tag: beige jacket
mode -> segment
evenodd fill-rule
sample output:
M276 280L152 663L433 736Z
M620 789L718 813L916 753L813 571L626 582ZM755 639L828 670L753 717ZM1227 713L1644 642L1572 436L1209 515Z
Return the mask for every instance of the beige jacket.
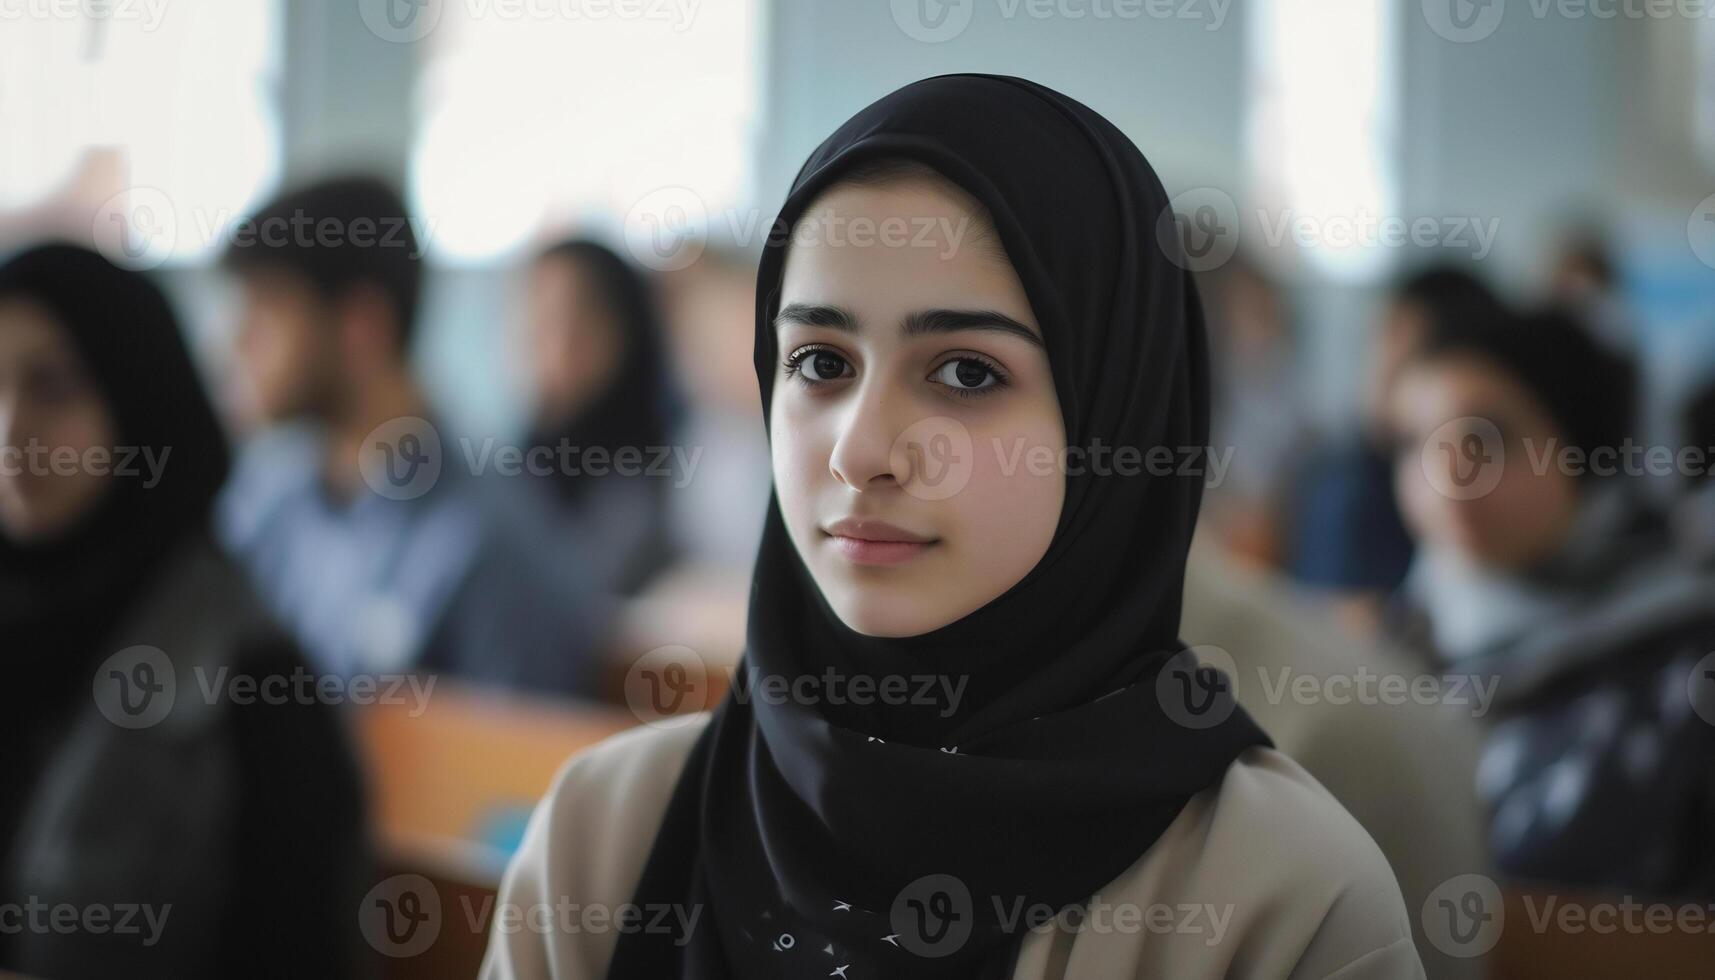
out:
M1423 977L1402 897L1385 859L1365 831L1302 768L1277 751L1250 749L1229 768L1220 785L1197 795L1142 858L1093 896L1082 929L1066 929L1057 920L1025 936L1014 978L1151 978L1155 980L1214 980L1218 978L1386 980ZM487 980L593 980L603 977L619 934L606 926L631 899L677 777L706 715L677 728L640 728L614 737L571 758L531 818L524 841L504 876L481 976Z
M1364 826L1389 861L1417 928L1417 944L1430 980L1475 980L1485 974L1481 960L1451 956L1436 949L1422 931L1422 910L1440 884L1466 873L1489 873L1483 811L1476 795L1476 692L1444 687L1438 700L1381 696L1377 678L1415 679L1420 672L1398 656L1357 643L1274 580L1237 567L1207 548L1194 549L1187 576L1181 638L1200 652L1216 647L1228 656L1239 702L1270 736L1278 749L1300 764ZM1293 689L1306 675L1327 683Z

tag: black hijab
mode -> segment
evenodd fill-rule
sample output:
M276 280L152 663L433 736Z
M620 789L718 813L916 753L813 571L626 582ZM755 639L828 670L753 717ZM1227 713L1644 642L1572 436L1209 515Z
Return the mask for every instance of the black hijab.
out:
M150 448L164 463L155 484L141 455L120 473L123 461L116 453L110 483L94 510L66 532L43 542L16 542L0 532L0 633L6 635L10 666L48 686L58 676L84 678L101 641L149 581L161 560L191 531L203 529L229 465L228 447L165 296L143 276L117 267L98 254L76 246L55 244L33 248L0 265L0 300L23 300L41 307L65 331L116 425L116 447ZM15 690L31 691L32 685L7 685Z
M533 446L555 448L563 441L582 450L599 446L611 455L622 447L636 447L647 454L647 447L666 445L671 405L661 344L662 329L650 284L640 272L607 247L591 240L572 239L548 248L537 258L538 263L561 262L573 264L596 293L596 302L605 308L619 334L619 363L599 393L570 418L536 418L528 441ZM568 474L554 482L563 500L570 502L581 500L591 478ZM658 480L645 480L638 490L659 493Z
M962 700L888 708L728 697L716 711L682 773L637 891L637 902L699 906L706 913L688 938L639 932L621 935L609 976L624 978L826 976L844 964L846 977L1005 976L1026 923L1005 932L996 919L1021 901L1053 909L1081 902L1140 858L1194 794L1214 784L1243 749L1269 741L1234 704L1192 719L1172 711L1157 682L1187 663L1178 635L1184 566L1202 489L1201 475L1100 476L1070 473L1057 529L1044 557L1020 582L979 610L929 633L902 639L869 638L843 626L790 543L776 497L771 500L753 581L744 669L736 690L753 691L759 677L938 675L969 680ZM1203 314L1189 277L1155 232L1169 200L1146 160L1126 137L1091 109L1040 85L1013 77L961 74L916 81L862 110L825 141L802 167L767 243L759 271L755 363L766 417L778 359L773 328L790 229L812 201L858 163L899 156L930 165L988 208L1044 333L1069 446L1202 447L1208 439L1208 376Z

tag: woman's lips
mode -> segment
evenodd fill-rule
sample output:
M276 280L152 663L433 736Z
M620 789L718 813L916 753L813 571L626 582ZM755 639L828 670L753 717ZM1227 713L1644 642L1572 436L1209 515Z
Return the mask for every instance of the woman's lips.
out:
M875 565L892 565L911 560L934 546L938 542L892 541L879 541L829 534L830 543L846 558L856 564Z

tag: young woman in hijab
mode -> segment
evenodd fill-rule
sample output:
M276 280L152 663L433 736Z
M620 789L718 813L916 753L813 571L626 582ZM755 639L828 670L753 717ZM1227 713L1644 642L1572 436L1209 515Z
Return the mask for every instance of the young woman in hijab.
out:
M1491 811L1490 846L1498 869L1514 877L1616 892L1715 897L1715 724L1715 684L1705 676L1715 644L1715 579L1674 559L1665 520L1641 501L1639 457L1625 455L1634 415L1634 368L1566 314L1542 313L1436 326L1401 372L1387 403L1398 437L1396 480L1402 509L1420 544L1393 620L1397 635L1492 696L1477 785Z
M501 889L502 911L545 928L494 930L483 975L493 978L847 977L1421 977L1400 892L1376 846L1326 792L1270 743L1177 640L1183 572L1203 478L1176 466L1154 474L1061 462L1075 447L1192 448L1208 441L1208 376L1202 312L1175 243L1156 236L1169 199L1139 150L1104 118L1066 96L1020 78L964 73L914 82L864 109L823 142L800 171L767 244L759 272L755 361L773 453L775 482L753 583L743 675L713 715L625 734L572 760L536 813ZM593 933L555 913L569 902L613 910L615 928ZM1223 921L1189 921L1192 904Z
M528 444L559 456L563 447L572 466L646 468L668 440L668 389L659 318L651 288L640 272L602 244L586 240L567 240L544 251L531 266L527 300L529 370L533 377L536 400ZM572 523L571 532L587 543L588 559L603 566L598 573L604 585L622 594L634 594L672 559L665 510L669 477L663 474L610 472L602 474L560 471L546 483L557 513Z
M236 571L218 554L207 531L211 504L228 468L227 446L164 297L147 281L82 248L54 244L26 251L0 266L0 610L9 674L0 694L6 751L0 754L0 901L15 909L106 909L105 928L0 930L0 968L53 978L348 976L357 959L354 917L365 871L358 776L333 709L312 699L273 705L241 694L240 685L303 670L295 648L267 623Z

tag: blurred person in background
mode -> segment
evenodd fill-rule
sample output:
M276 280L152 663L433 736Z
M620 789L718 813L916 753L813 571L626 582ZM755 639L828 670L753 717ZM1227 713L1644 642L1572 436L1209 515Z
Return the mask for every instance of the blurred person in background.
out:
M300 675L306 666L214 544L209 525L214 498L229 465L227 445L164 296L147 281L80 247L53 245L31 249L0 266L0 514L0 631L5 635L9 675L0 692L0 903L28 912L28 902L54 911L55 928L13 920L0 933L0 967L57 980L100 978L346 977L354 975L359 945L354 910L369 881L360 779L337 713L316 698L268 701L204 695L205 685ZM60 929L67 906L110 913L104 929ZM28 454L38 448L81 465L37 467Z
M1637 325L1627 306L1621 286L1618 264L1609 243L1608 236L1596 222L1589 221L1567 227L1560 235L1553 253L1548 286L1550 299L1583 319L1587 328L1599 339L1621 353L1633 355L1640 353Z
M1693 667L1715 647L1715 593L1707 576L1674 559L1664 520L1641 499L1617 449L1627 442L1634 416L1634 368L1565 313L1551 312L1438 326L1409 359L1387 400L1398 448L1396 478L1400 502L1420 546L1401 596L1398 634L1448 671L1494 687L1478 778L1478 789L1490 809L1490 846L1499 870L1517 879L1614 891L1715 897L1715 724Z
M1691 397L1682 412L1683 445L1689 451L1693 450L1701 454L1701 469L1681 474L1678 499L1671 505L1671 518L1674 531L1674 543L1689 560L1703 567L1715 570L1715 380L1699 388Z
M1394 870L1408 910L1418 912L1442 883L1459 875L1489 871L1484 816L1473 785L1479 734L1459 691L1440 704L1380 694L1380 677L1415 684L1424 666L1378 644L1358 642L1318 614L1321 603L1287 585L1285 579L1242 565L1198 536L1188 561L1181 636L1196 651L1218 650L1204 661L1232 672L1238 702L1269 734L1278 749L1306 768L1372 836ZM1412 915L1416 944L1429 980L1482 977L1485 973L1479 959L1446 955L1425 936L1423 916ZM1301 693L1306 677L1316 681L1308 697Z
M409 359L418 318L422 248L402 202L390 186L356 176L327 181L283 194L237 228L223 261L243 285L238 355L260 417L277 426L249 445L222 500L220 530L265 597L323 670L343 675L412 669L439 671L494 685L570 694L596 690L598 658L615 611L580 543L541 525L539 508L526 506L529 479L480 478L454 434L439 422L413 376Z
M688 405L673 427L672 442L697 458L694 478L670 492L666 518L676 563L651 583L645 594L626 608L624 633L628 650L643 651L667 644L684 644L696 649L711 667L724 668L734 664L743 648L750 579L768 501L771 461L762 426L752 359L756 261L742 249L726 242L705 242L695 262L664 275L663 291L669 358Z
M1357 429L1346 436L1316 448L1294 493L1294 519L1288 571L1298 582L1330 594L1338 618L1360 637L1376 638L1384 604L1406 575L1414 549L1395 500L1389 435L1384 421L1386 399L1411 352L1440 324L1491 321L1503 308L1501 302L1473 272L1449 265L1431 265L1407 274L1394 283L1383 300L1358 407Z
M576 461L596 455L591 464L610 471L598 474L559 471L536 483L549 495L561 534L578 540L598 581L616 593L632 596L669 563L673 553L665 516L677 472L654 472L655 453L668 447L672 392L662 349L662 329L652 286L642 273L605 246L589 240L569 240L543 251L530 266L527 294L527 366L535 397L527 445L551 451L574 449Z
M1240 253L1218 270L1205 276L1199 285L1208 290L1207 311L1213 367L1212 445L1218 454L1231 449L1231 463L1223 482L1212 488L1202 523L1207 530L1218 532L1228 551L1250 564L1272 568L1284 561L1289 535L1286 523L1291 488L1312 431L1301 390L1299 354L1286 296L1264 269Z

